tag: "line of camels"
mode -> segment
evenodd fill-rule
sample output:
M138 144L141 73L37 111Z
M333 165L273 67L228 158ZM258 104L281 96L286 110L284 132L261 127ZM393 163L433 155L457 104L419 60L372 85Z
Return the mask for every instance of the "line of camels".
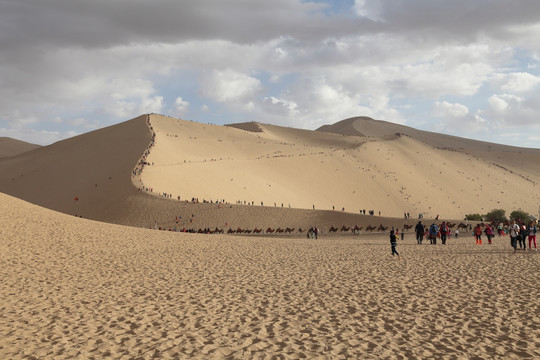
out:
M244 229L240 228L234 229L230 228L227 230L216 228L213 230L208 228L195 230L196 229L185 229L181 232L199 233L204 234L253 234L282 234L303 233L307 231L306 229L298 228L298 230L289 227L283 228L280 227L274 228L269 227L265 230L257 228L251 229ZM354 234L359 233L365 229L361 226L356 225L353 227L348 227L344 225L340 228L332 226L329 228L328 233L347 232L351 231ZM365 231L374 232L372 231L385 232L389 227L382 224L378 226L374 226L370 225L366 226ZM447 226L451 229L457 226L458 229L467 229L469 225L462 223L458 224L452 223L447 223ZM414 225L404 224L403 229L407 231L414 227L412 226ZM165 230L164 228L159 230Z

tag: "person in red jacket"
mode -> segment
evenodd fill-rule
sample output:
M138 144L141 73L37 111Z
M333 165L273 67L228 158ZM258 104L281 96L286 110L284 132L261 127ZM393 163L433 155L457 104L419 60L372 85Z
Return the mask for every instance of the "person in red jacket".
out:
M482 236L482 230L480 226L480 224L477 224L473 231L476 241L476 245L482 245L481 234Z

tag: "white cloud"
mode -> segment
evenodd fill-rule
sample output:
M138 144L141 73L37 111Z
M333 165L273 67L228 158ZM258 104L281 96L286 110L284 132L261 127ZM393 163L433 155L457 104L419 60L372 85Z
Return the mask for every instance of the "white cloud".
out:
M536 89L540 83L540 77L531 74L526 72L514 72L516 73L502 74L495 74L493 82L496 87L502 91L512 93L519 93L528 92L532 91Z
M491 119L498 126L516 127L529 126L537 128L540 127L540 103L534 98L527 98L518 96L511 94L496 94L491 96L488 100L489 107L483 112L485 117Z
M469 109L464 105L457 103L452 104L445 101L441 102L434 102L434 108L433 115L435 116L444 117L449 116L457 118L466 117L469 113Z
M186 113L189 109L189 102L186 101L181 98L183 97L177 97L174 104L173 115L178 116L176 117L181 117L186 114Z
M236 72L232 70L226 70L222 71L215 71L205 74L200 85L200 91L201 95L221 103L234 102L241 101L254 96L261 89L261 84L259 80L246 74Z
M373 21L383 21L382 15L383 5L380 0L355 0L354 6L354 10L355 10L358 16L369 19Z
M482 117L478 114L472 114L467 106L457 103L450 103L446 101L440 102L438 101L433 104L431 115L441 120L440 121L431 125L434 130L437 131L453 134L461 132L461 136L470 137L471 134L484 132L489 123Z
M163 96L155 96L153 97L145 98L132 101L119 100L108 103L104 110L108 113L117 117L127 119L146 113L162 113L163 105Z

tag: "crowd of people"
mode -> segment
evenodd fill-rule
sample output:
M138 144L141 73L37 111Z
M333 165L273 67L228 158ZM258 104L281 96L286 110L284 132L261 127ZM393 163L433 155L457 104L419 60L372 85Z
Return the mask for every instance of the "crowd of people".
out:
M477 245L483 245L482 238L484 235L488 245L492 244L496 233L500 236L510 235L511 245L516 252L518 247L522 250L527 248L526 240L528 239L528 249L537 251L536 235L538 228L536 221L531 221L527 224L523 223L519 224L514 219L510 225L487 223L477 224L471 231ZM448 222L443 221L439 226L434 222L428 226L419 221L415 227L416 240L418 244L422 244L424 238L428 239L431 244L436 244L439 238L444 246L448 239L454 235L457 239L459 235L459 231L457 228L452 234L452 229Z

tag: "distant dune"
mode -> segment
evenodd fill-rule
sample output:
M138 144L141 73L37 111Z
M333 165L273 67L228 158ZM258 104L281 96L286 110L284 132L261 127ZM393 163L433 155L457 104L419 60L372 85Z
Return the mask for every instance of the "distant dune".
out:
M420 212L424 217L459 220L469 213L485 213L495 208L505 209L508 213L519 208L536 215L540 198L537 187L540 182L540 150L509 147L416 130L403 126L366 118L353 118L313 131L281 127L253 122L226 126L209 125L152 114L139 117L117 125L95 131L14 156L0 158L0 191L51 209L96 220L135 226L173 228L297 227L381 224L401 226L404 213L411 214L411 224ZM139 161L148 149L150 153L143 159L148 163L140 174L132 174ZM152 132L155 132L155 145L150 147ZM371 209L375 216L368 215Z
M0 137L0 157L6 157L13 156L35 149L40 147L40 145L33 144L18 140L6 137Z

